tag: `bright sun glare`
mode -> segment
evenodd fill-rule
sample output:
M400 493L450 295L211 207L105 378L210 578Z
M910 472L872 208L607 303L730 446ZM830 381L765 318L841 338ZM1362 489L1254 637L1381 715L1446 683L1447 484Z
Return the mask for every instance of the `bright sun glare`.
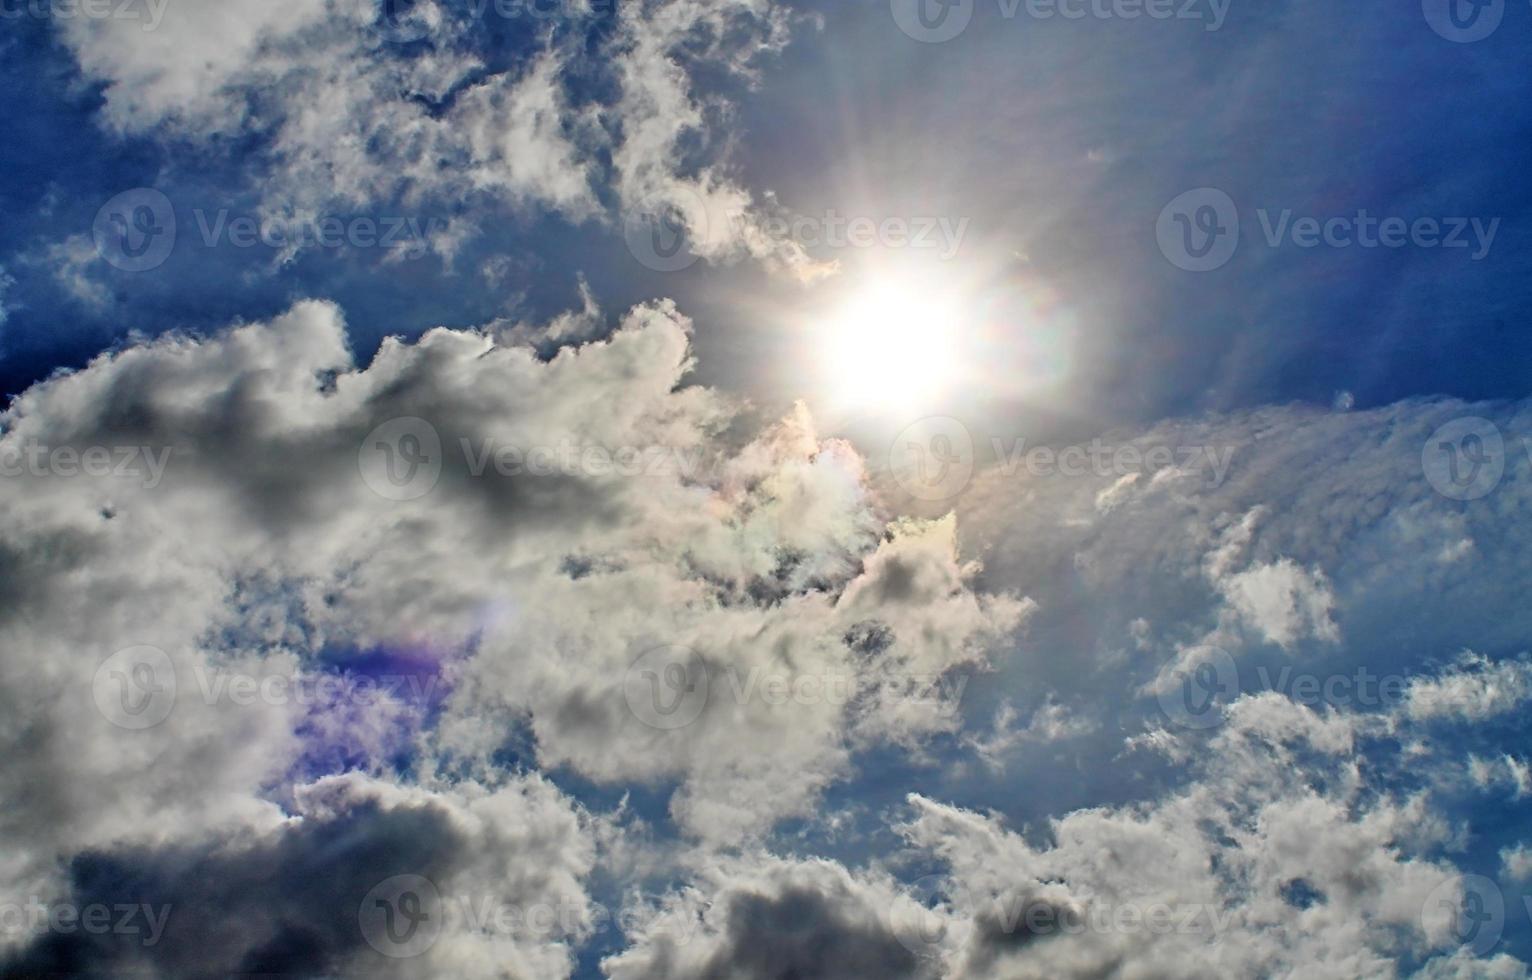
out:
M824 359L828 388L841 407L860 410L884 410L928 405L950 387L954 380L958 339L957 318L960 312L938 295L905 285L881 283L856 293L830 320Z

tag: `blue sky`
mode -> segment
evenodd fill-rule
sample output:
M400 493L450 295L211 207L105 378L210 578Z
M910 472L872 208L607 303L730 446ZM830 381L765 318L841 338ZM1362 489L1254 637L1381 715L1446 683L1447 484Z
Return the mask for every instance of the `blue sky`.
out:
M0 820L18 855L0 865L0 964L12 972L453 976L1184 976L1336 976L1525 977L1532 941L1527 735L1532 407L1528 405L1529 109L1523 67L1532 9L1516 0L1429 0L1400 7L1230 0L727 0L132 1L110 10L39 1L0 5L8 139L0 144L0 482L0 664L15 815ZM26 909L168 909L163 936L10 926ZM1026 909L1079 919L1154 908L1209 917L1209 930L1017 925ZM415 946L370 910L407 918L422 894L437 916Z

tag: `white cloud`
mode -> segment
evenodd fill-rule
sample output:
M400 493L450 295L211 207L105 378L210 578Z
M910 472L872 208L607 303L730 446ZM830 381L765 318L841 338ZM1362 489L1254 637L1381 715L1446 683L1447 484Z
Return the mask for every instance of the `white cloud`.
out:
M1514 881L1522 883L1532 882L1532 850L1525 844L1519 844L1513 847L1503 849L1500 854L1504 875Z
M726 177L726 161L711 161L694 175L683 175L682 138L709 136L695 79L699 69L718 69L751 83L760 58L778 53L790 37L790 17L774 0L736 0L723 4L686 0L559 10L572 21L569 31L533 31L531 55L506 68L489 70L470 42L478 20L435 0L413 6L401 26L428 37L425 46L396 44L372 0L189 0L164 7L152 31L132 18L80 18L61 20L61 35L87 75L106 82L105 119L118 131L193 140L249 133L260 138L251 178L267 213L300 215L375 202L457 207L467 200L555 212L576 223L603 213L596 185L609 165L623 213L671 205L686 215L694 253L716 263L750 256L794 278L810 282L834 271L766 230L753 194ZM593 65L614 72L620 93L611 105L580 104L569 90L568 74ZM460 219L452 237L433 244L448 263L476 227ZM589 53L582 37L598 18L614 18L617 26ZM478 16L499 17L493 4Z
M1407 691L1403 711L1414 721L1445 719L1479 722L1515 711L1532 698L1532 664L1525 660L1495 662L1470 651L1464 653L1447 669L1436 675L1413 680Z
M435 330L413 345L389 340L366 369L353 363L337 308L308 301L278 318L200 339L176 335L129 347L26 391L0 419L2 453L138 449L171 454L158 480L47 467L6 478L20 491L0 499L0 588L5 750L24 760L0 777L9 807L3 824L28 881L46 881L60 855L249 829L269 833L288 817L281 791L342 745L351 764L382 776L399 751L413 755L423 780L496 779L498 753L532 735L531 757L605 783L679 781L672 808L684 831L714 841L762 831L786 815L809 812L820 788L845 773L853 748L890 743L910 748L958 726L963 671L978 671L1029 611L1021 600L974 590L977 566L957 560L954 522L903 522L885 531L867 494L861 462L848 445L819 438L803 410L736 449L719 440L733 409L718 393L681 384L691 364L687 323L668 303L637 308L608 340L565 350L549 361L478 332ZM343 651L412 650L414 676L439 682L446 702L426 732L419 704L386 699L313 714L303 702L257 697L244 704L207 677L316 678L353 666ZM624 686L635 658L658 645L689 647L708 664L713 690L694 724L668 731L646 725ZM116 650L144 645L164 650L177 684L170 715L160 727L125 733L95 708L97 671ZM400 502L374 491L361 470L377 426L401 417L428 419L442 442L440 481L424 498ZM571 465L541 474L474 473L474 463L510 446L524 454L572 446ZM662 449L664 468L624 472L609 463L626 449Z
M1146 976L1180 976L1190 961L1224 976L1289 975L1336 977L1394 975L1399 959L1454 945L1447 922L1433 916L1428 898L1457 879L1455 870L1422 854L1439 840L1440 830L1414 802L1362 794L1352 767L1349 722L1323 718L1275 694L1237 703L1229 725L1194 766L1200 775L1184 789L1150 803L1080 810L1054 820L1041 844L1005 830L999 820L912 796L914 817L902 830L914 847L935 853L950 870L944 890L946 929L931 946L944 959L944 976L1088 976L1125 969Z

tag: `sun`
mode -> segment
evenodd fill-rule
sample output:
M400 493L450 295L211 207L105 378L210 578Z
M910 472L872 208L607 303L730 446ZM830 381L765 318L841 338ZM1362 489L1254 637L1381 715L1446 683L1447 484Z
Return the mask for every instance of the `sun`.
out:
M912 284L883 281L859 290L828 318L828 333L821 352L826 388L837 407L860 411L880 411L929 407L954 385L958 361L960 309L947 296Z

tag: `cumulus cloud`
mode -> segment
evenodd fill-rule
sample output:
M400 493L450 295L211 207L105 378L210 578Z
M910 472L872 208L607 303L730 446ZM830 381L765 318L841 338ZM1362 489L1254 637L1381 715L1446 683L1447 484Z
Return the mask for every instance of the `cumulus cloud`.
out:
M917 955L921 942L917 916L891 917L890 912L908 902L886 875L858 875L831 861L780 859L763 854L703 868L690 888L636 922L630 948L603 961L603 969L615 980L684 980L717 977L756 978L790 976L808 979L854 976L935 978L935 962Z
M1524 844L1519 844L1514 847L1503 849L1500 855L1505 876L1514 881L1523 883L1532 881L1532 849Z
M158 933L51 932L10 953L8 969L19 974L147 971L164 977L332 971L383 976L460 975L568 976L573 945L593 929L592 907L582 885L595 859L590 820L538 776L509 780L497 789L467 783L441 793L394 785L353 774L324 779L297 789L292 813L279 824L218 838L145 843L85 851L70 858L65 894L44 896L44 904L120 907L126 901L156 911ZM420 939L399 940L379 902L401 904L392 913L426 915Z
M1193 777L1184 787L1149 801L1074 811L1024 835L1007 828L1004 819L911 795L899 831L908 851L855 870L833 862L748 854L704 865L688 883L637 921L630 948L603 963L613 977L844 975L995 977L1187 976L1397 976L1410 964L1422 964L1422 976L1523 976L1526 966L1504 952L1479 956L1464 945L1451 909L1472 885L1442 854L1453 847L1453 832L1423 795L1393 791L1398 773L1367 774L1353 763L1356 743L1384 732L1364 714L1316 712L1273 692L1233 704L1229 722L1192 766ZM934 865L941 871L912 882L911 870Z
M937 913L949 920L937 946L951 976L1096 976L1125 969L1144 976L1184 976L1187 963L1199 963L1212 975L1384 976L1428 949L1447 951L1456 943L1452 922L1430 900L1458 886L1457 870L1432 855L1443 842L1443 829L1419 801L1366 791L1351 763L1351 725L1270 694L1237 703L1229 725L1194 766L1199 776L1184 789L1150 804L1077 811L1052 821L1043 845L1005 830L996 819L912 796L913 817L903 830L914 845L937 853L950 870Z
M27 969L152 967L170 973L265 968L302 960L347 969L378 952L350 912L305 927L224 888L267 866L279 880L331 839L421 838L381 870L520 906L540 898L573 910L557 930L453 929L415 965L455 975L510 957L540 975L563 975L596 926L586 896L600 859L589 842L622 837L539 776L515 773L507 760L614 789L657 789L687 848L638 858L642 841L615 844L623 863L681 883L658 900L639 897L613 975L761 975L771 940L804 972L870 962L894 976L1089 975L1126 966L1157 976L1207 958L1223 974L1387 975L1413 956L1437 970L1515 970L1515 961L1453 955L1449 907L1466 885L1446 856L1470 832L1447 817L1444 802L1474 787L1436 776L1456 765L1485 789L1521 787L1526 763L1506 751L1429 739L1428 727L1503 725L1527 698L1524 661L1475 653L1414 675L1396 704L1311 704L1244 668L1271 655L1307 667L1342 646L1384 650L1398 619L1417 630L1446 615L1477 649L1505 651L1516 639L1502 621L1473 622L1449 605L1519 583L1502 549L1518 545L1517 484L1487 513L1452 508L1413 484L1396 445L1347 452L1360 468L1309 500L1310 481L1279 481L1261 452L1247 451L1216 488L1186 472L1013 487L1030 511L982 486L993 505L934 520L887 520L854 448L819 434L805 407L752 432L740 404L688 382L691 325L667 301L636 307L610 332L590 295L584 307L541 332L522 323L387 341L368 365L355 362L336 306L305 301L275 320L131 345L28 390L0 418L12 493L0 499L1 635L4 771L7 900L90 901L127 889L145 905L232 910L167 926L164 949L52 936L7 948ZM890 858L858 867L771 853L773 828L814 808L869 750L920 755L943 736L1008 769L1026 767L1035 746L1125 739L1192 767L1175 786L1142 799L1053 814L1046 841L1005 827L1002 819L916 796L900 832L912 860L945 869L933 895L908 888L911 864ZM1209 731L1111 724L1119 703L1165 693L1148 683L1179 656L1211 657L1216 644L1236 653L1241 685ZM1081 658L1050 674L1030 651L1022 626L1054 626L1060 569L1094 612ZM986 736L964 731L972 682L1014 684L1017 663L1034 671L1009 696L1039 704L1026 719L1003 707ZM1058 922L1194 907L1211 933L1113 926L1057 936ZM1288 448L1359 440L1355 413L1282 419ZM545 877L469 876L462 854L533 852ZM335 909L366 899L373 869L346 866L320 896ZM1507 580L1488 583L1426 543L1467 539ZM1015 516L982 562L962 556L960 537ZM1424 434L1449 407L1395 407L1392 426ZM164 703L160 723L135 726L130 709ZM330 693L311 699L273 695L324 680ZM365 700L354 692L360 677L394 682ZM1414 653L1426 665L1440 652L1424 639ZM1235 441L1240 422L1201 436Z
M687 386L689 325L669 303L636 308L610 337L545 356L486 332L435 330L413 345L389 340L365 368L353 362L337 307L306 301L280 317L201 338L175 335L125 348L28 390L0 418L0 446L14 489L0 501L4 748L20 761L1 776L12 896L99 885L58 874L85 859L187 907L245 901L213 890L292 853L295 874L341 812L385 811L364 821L383 835L402 807L497 811L497 834L527 833L556 816L565 848L584 819L548 784L506 777L505 752L615 786L671 782L673 815L684 832L715 843L765 831L785 816L809 812L821 788L847 773L855 750L887 744L910 750L959 726L962 690L1029 614L1024 600L974 588L980 567L958 559L954 521L883 523L853 449L817 435L805 409L741 443L724 438L737 408L713 391ZM274 922L254 918L214 951L160 950L164 969L244 970L311 950L316 962L345 962L356 936ZM523 948L515 937L476 936L435 948L442 964L486 962L506 944L536 975L559 975L582 926ZM679 725L661 709L676 669L697 665L701 699ZM74 963L119 955L63 942L21 951L27 963ZM571 897L590 856L535 861ZM200 948L217 925L194 923L173 934ZM345 875L323 901L352 900ZM244 841L240 853L207 850L214 840ZM461 862L428 867L454 882ZM465 853L500 846L480 839L460 844Z

